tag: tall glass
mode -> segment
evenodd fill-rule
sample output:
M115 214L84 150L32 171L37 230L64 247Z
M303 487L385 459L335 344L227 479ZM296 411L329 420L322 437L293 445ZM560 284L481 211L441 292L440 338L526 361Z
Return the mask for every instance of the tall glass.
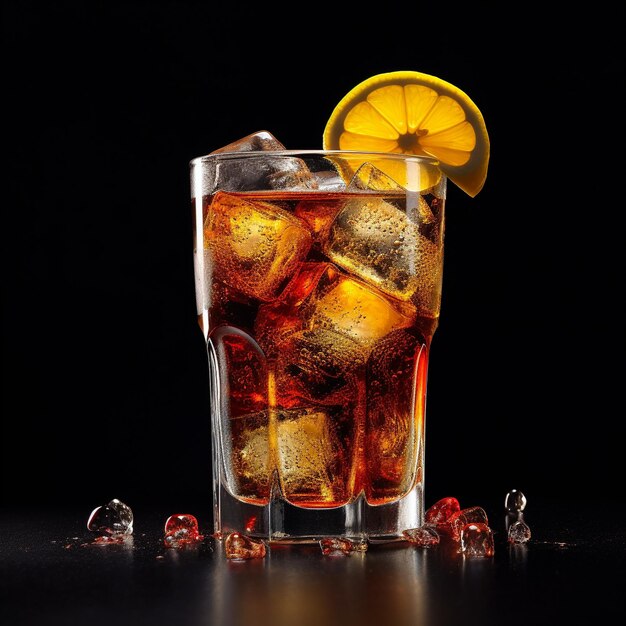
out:
M424 442L428 354L440 312L446 179L433 159L384 153L286 151L217 152L191 161L196 287L199 321L207 341L212 435L214 531L219 534L237 531L275 542L306 542L329 536L385 541L401 538L403 530L420 526L423 522Z

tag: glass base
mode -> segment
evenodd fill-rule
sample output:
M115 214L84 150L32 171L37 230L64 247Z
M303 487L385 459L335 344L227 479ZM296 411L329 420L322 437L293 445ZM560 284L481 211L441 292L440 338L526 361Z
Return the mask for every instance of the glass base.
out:
M362 495L350 504L330 509L307 509L295 506L285 501L277 490L268 504L263 506L245 503L231 495L222 485L216 494L214 505L214 531L218 537L237 531L272 543L285 544L317 543L323 537L341 537L358 540L365 539L373 543L383 543L403 540L403 530L420 527L423 523L423 486L420 482L402 499L393 503L375 506L370 506Z

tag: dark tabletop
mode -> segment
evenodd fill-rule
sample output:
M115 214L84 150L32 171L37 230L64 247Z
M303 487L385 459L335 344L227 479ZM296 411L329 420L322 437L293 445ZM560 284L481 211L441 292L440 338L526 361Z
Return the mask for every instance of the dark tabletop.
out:
M461 557L447 543L430 549L372 546L366 554L326 558L317 547L272 548L264 560L235 562L225 559L221 543L209 536L196 547L183 550L166 549L162 542L163 521L173 512L146 507L135 507L135 531L131 541L123 545L96 546L85 525L89 510L3 511L1 532L2 590L2 624L8 626L23 624L155 625L329 625L372 624L421 626L489 624L515 625L600 624L624 614L624 567L626 540L621 509L593 506L577 509L566 503L536 505L524 515L533 533L529 544L514 546L506 542L506 517L501 505L485 506L495 535L495 557L486 559Z

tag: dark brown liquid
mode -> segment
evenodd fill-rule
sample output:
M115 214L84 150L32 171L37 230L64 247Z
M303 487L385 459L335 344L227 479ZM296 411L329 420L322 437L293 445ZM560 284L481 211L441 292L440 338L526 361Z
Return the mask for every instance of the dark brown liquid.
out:
M295 192L221 193L202 199L207 307L201 316L219 374L219 419L227 489L242 501L267 504L274 483L290 503L307 508L326 508L344 505L363 493L370 504L392 503L407 494L421 477L428 347L438 320L442 261L441 200L425 195L414 208L407 207L405 194Z

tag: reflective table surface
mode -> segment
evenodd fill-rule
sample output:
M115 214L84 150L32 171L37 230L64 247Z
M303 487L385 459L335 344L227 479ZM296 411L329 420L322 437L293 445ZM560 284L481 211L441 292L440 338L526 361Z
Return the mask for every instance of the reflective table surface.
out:
M491 558L463 558L448 542L426 550L402 544L370 547L367 553L340 557L323 556L318 546L271 547L265 559L235 562L225 559L222 543L208 536L196 547L176 550L163 546L163 523L171 513L191 513L202 519L195 511L161 511L156 507L135 507L135 532L131 540L121 545L94 545L85 524L90 510L3 510L0 551L2 572L2 624L119 626L130 625L304 625L389 625L434 626L454 624L541 625L601 623L624 615L626 538L621 510L591 507L579 512L561 504L545 503L526 510L524 518L533 533L528 545L510 545L506 540L506 516L501 503L475 503L486 508L495 538L495 555Z

